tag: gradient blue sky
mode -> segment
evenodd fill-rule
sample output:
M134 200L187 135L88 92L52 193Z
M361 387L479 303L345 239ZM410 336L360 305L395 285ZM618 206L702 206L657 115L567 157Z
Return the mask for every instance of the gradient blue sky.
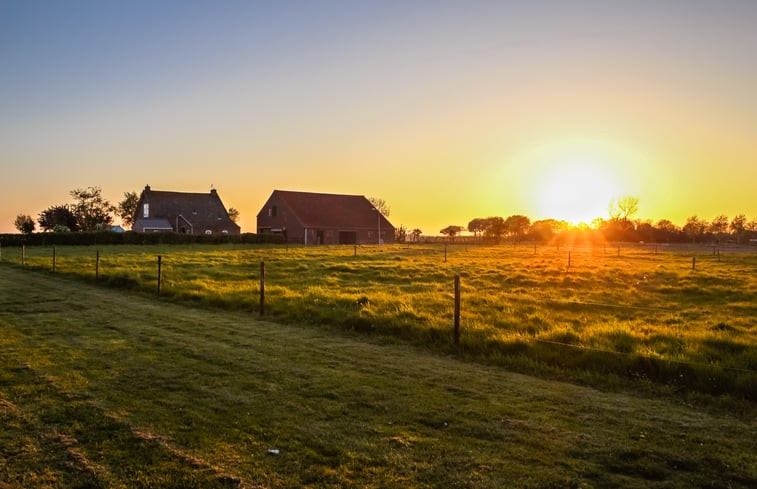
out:
M255 214L273 189L361 194L383 198L392 206L391 222L433 234L448 224L466 225L473 217L514 214L584 220L603 215L609 197L628 194L640 197L640 218L668 218L680 224L692 213L709 220L719 214L757 216L757 1L348 1L299 2L205 1L0 1L0 232L11 232L16 214L36 215L50 205L68 202L71 189L98 185L113 203L127 191L140 191L146 183L159 190L207 191L213 184L227 206L241 210L243 231L255 231Z

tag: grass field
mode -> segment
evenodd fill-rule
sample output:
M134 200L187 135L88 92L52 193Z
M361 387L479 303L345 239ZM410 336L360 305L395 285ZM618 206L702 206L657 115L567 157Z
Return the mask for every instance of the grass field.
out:
M0 275L0 487L245 487L604 487L755 487L757 483L757 410L749 401L698 398L696 405L674 394L652 396L634 389L599 389L508 372L500 367L470 362L422 348L347 331L259 321L248 311L190 307L184 302L165 301L135 291L113 290L70 277L36 273L3 264Z
M56 247L56 273L94 279L95 255L99 251L99 281L105 284L154 294L157 287L157 255L162 256L162 297L179 302L255 312L259 306L259 262L266 261L266 317L281 322L317 324L385 335L529 372L548 370L585 379L637 378L679 389L757 399L757 253L732 252L715 255L708 249L694 253L650 248L610 248L580 249L524 246L467 247L442 246L327 247L221 246L164 246ZM453 276L460 273L462 286L461 345L453 348ZM26 266L44 270L52 269L52 247L27 249ZM20 264L19 249L4 249L4 262Z

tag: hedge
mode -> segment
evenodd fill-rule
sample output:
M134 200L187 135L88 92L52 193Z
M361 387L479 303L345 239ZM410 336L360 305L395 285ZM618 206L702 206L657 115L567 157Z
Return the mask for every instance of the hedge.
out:
M69 232L57 233L53 232L33 233L28 235L20 234L0 234L0 245L4 247L23 246L74 245L110 245L127 244L131 245L146 244L220 244L228 243L245 244L272 243L283 243L281 236L263 234L245 233L237 235L192 235L173 233L136 233L131 231L121 233L104 231L102 232Z

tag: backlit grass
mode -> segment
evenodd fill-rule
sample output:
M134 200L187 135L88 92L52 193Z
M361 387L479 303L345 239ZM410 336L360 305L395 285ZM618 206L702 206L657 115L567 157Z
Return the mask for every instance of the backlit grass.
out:
M611 392L511 373L502 369L343 331L258 321L251 312L201 308L129 291L115 290L61 277L0 265L0 487L232 487L236 488L343 487L532 487L644 487L756 487L755 404L745 401L687 404L678 397L617 390Z
M169 299L254 312L258 311L260 262L266 265L266 316L278 321L320 324L398 337L413 342L452 350L453 276L460 273L462 286L462 327L460 352L523 369L534 362L548 368L588 371L652 379L683 388L753 397L757 391L757 328L757 254L740 252L713 254L708 250L696 254L639 248L585 249L523 246L469 247L458 245L445 248L437 246L327 247L221 246L114 246L100 248L100 281L153 294L157 287L157 255L163 256L162 296ZM56 273L94 278L95 249L87 247L57 247ZM52 248L28 248L27 267L50 270ZM19 263L18 250L4 250L4 261Z

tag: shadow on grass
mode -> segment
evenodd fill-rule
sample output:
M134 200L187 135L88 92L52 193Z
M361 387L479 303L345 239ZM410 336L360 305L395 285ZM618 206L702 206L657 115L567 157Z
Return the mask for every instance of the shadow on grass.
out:
M0 458L6 462L0 467L0 480L23 487L80 487L95 488L126 484L131 487L192 488L235 488L240 486L240 481L233 477L219 473L196 459L168 449L160 440L134 431L127 425L108 415L86 398L61 392L56 387L26 366L0 368L0 385L4 385L3 394L8 398L0 400L0 417L3 421L3 428L0 432Z

